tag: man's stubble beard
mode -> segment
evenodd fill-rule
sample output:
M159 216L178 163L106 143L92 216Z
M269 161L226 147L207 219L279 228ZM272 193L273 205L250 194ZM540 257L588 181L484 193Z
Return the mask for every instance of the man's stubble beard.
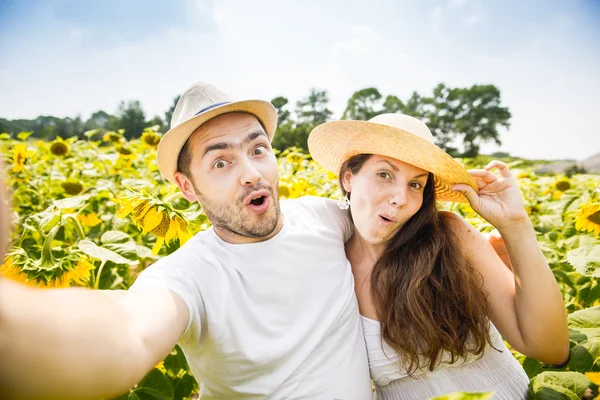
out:
M206 216L214 227L225 230L237 236L259 239L271 235L277 227L281 214L278 195L278 191L274 193L272 187L261 184L256 185L246 188L244 194L233 203L225 201L212 201L206 198L198 189L192 180L192 185ZM262 219L257 222L250 222L244 214L244 210L243 199L253 192L259 190L268 190L270 194L269 198L272 203L266 213L258 217ZM271 208L274 210L274 215L270 216ZM274 186L278 188L278 180Z

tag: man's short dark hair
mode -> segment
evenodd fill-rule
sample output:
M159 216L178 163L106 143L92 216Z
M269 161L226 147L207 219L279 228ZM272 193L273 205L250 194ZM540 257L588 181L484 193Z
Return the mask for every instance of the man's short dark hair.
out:
M188 139L185 143L180 152L178 157L177 164L177 171L181 172L186 177L191 180L192 178L190 167L192 159L192 155L190 151L190 146L189 144L190 140Z

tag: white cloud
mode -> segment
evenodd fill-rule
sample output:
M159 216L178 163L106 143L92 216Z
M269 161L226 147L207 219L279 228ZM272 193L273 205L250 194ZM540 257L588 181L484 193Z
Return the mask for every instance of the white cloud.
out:
M473 14L466 18L464 20L465 25L471 27L480 23L484 21L484 17L483 14L475 13L477 14Z
M450 1L448 4L449 7L454 8L460 8L467 4L467 0L450 0Z

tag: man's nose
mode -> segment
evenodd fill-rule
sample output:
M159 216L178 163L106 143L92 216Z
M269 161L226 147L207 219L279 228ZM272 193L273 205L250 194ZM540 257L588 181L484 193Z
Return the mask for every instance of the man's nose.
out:
M241 165L242 170L241 175L241 185L253 185L257 184L261 177L260 173L254 164L251 160L247 158L243 158Z

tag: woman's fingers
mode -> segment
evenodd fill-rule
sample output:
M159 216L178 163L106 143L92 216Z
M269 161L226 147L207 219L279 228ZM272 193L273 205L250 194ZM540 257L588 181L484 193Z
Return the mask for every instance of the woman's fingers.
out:
M478 178L482 180L487 184L491 183L497 180L498 176L487 170L483 170L478 169L474 170L470 170L468 171L474 178Z
M481 179L477 178L474 179L474 180L479 190L480 190L487 186L487 183Z
M465 196L471 205L475 205L479 203L478 202L479 196L471 186L464 184L457 184L452 186L451 190L460 192L461 193Z
M484 169L489 171L493 169L493 168L497 168L499 171L502 177L507 178L512 176L511 172L506 163L503 162L498 160L492 160Z

